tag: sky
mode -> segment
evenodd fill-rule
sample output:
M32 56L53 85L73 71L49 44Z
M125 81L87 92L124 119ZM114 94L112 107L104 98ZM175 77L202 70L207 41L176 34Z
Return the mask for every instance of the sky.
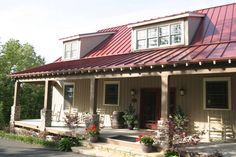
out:
M3 44L11 38L19 40L23 44L28 43L34 46L35 52L45 58L46 62L48 63L52 62L61 56L63 52L62 42L58 39L65 37L82 33L94 32L100 29L121 25L129 23L163 16L172 14L215 6L236 2L233 0L0 0L0 40Z

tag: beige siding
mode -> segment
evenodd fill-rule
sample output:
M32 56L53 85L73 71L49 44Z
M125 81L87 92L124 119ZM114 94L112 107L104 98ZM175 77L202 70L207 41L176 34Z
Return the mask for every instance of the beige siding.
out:
M144 77L142 78L130 78L110 79L100 79L98 82L98 87L97 104L99 109L105 109L105 113L108 114L112 114L114 110L115 111L125 111L130 103L131 101L130 89L135 89L137 93L136 95L137 101L138 101L136 106L137 112L139 112L140 96L140 89L143 88L160 88L160 77ZM120 95L119 106L108 106L104 105L103 98L103 87L104 81L120 81Z
M77 80L75 86L76 84L75 90L76 88L75 93L75 104L74 104L77 109L78 107L78 111L81 112L89 112L89 108L90 102L89 98L90 90L90 80L86 79L88 80Z
M78 108L78 111L81 112L89 112L89 94L90 90L89 89L90 84L89 80L74 80L76 81L71 81L69 82L75 83L74 106L74 108ZM53 87L52 107L52 112L57 114L60 113L60 119L63 120L64 114L63 106L64 101L63 96L63 83L66 83L64 82L60 82L61 85L55 83Z
M142 78L131 78L109 79L99 79L98 81L97 98L97 108L100 109L105 110L106 115L107 114L112 114L114 110L115 111L123 111L127 108L131 101L131 97L130 92L131 89L135 89L137 93L136 96L137 100L137 104L136 106L137 112L139 112L140 96L140 89L143 88L160 88L160 77L144 77ZM90 84L90 80L76 80L71 82L75 83L75 97L74 106L76 109L77 107L79 112L89 112L89 104ZM120 81L120 101L119 106L107 106L103 104L103 87L104 81ZM52 106L57 110L52 112L58 112L60 108L61 103L62 104L61 117L62 120L64 115L63 108L63 89L59 86L57 84L57 86L53 88L53 105L56 105L56 107ZM63 81L62 83L61 82L63 88Z
M236 110L235 106L236 100L235 90L236 88L236 74L230 74L226 75L195 75L175 76L171 76L170 81L170 86L172 87L176 87L177 91L177 93L176 104L180 106L189 116L195 127L200 129L201 130L208 130L208 115L219 116L223 115L222 116L222 117L225 121L229 121L233 126L235 131L236 123L236 114L235 116ZM231 91L232 99L232 109L229 111L217 110L211 111L213 110L204 110L203 101L203 78L205 77L231 77L231 81L232 87ZM185 89L186 93L185 96L180 96L178 92L178 90L181 88ZM208 135L207 133L206 136Z
M55 115L59 116L59 119L62 119L62 116L61 116L63 113L63 90L61 86L60 84L59 86L59 84L55 82L53 86L52 99L52 114ZM55 116L54 115L53 120L55 120L58 118Z

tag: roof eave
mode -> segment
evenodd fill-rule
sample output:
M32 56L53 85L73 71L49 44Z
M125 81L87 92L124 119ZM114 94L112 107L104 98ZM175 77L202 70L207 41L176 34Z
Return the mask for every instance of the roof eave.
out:
M152 24L157 23L168 21L178 19L189 17L198 17L200 18L205 17L205 14L196 13L190 12L186 13L170 16L161 18L160 18L152 20L141 22L136 23L128 25L129 28L140 27L138 26L148 25Z
M84 38L97 36L106 35L111 35L117 32L94 32L96 33L92 33L80 34L76 35L63 38L59 39L59 40L63 42L79 39Z

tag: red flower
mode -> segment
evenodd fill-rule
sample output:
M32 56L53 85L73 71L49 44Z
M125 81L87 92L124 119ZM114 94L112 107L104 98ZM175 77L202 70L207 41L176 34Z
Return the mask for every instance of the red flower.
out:
M95 124L91 125L90 127L86 128L86 132L91 135L93 136L94 135L99 134L99 130Z
M144 135L145 134L140 134L138 138L136 138L136 142L139 142Z

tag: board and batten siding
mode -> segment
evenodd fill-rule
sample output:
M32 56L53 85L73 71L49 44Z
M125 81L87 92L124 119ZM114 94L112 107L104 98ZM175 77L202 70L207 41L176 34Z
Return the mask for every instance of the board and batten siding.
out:
M236 74L216 74L214 75L189 75L175 76L171 76L169 81L170 87L176 87L177 91L176 98L176 105L181 107L186 114L189 115L191 122L193 122L195 128L198 128L199 130L203 130L207 131L209 129L208 116L222 117L223 120L228 122L229 124L233 125L234 131L236 128L236 95ZM231 79L231 110L204 110L203 97L203 79L206 78L211 78L214 77L230 77ZM181 87L185 90L185 94L184 96L180 96L178 91ZM205 136L208 136L208 133L206 133Z
M130 90L133 89L137 92L136 93L137 102L135 107L137 112L139 113L140 95L140 89L143 88L160 88L160 77L143 77L141 78L128 78L106 79L99 79L98 81L97 94L97 110L101 109L102 110L106 113L104 114L108 114L112 115L113 111L124 111L129 107L127 106L131 103L131 99ZM65 81L64 82L65 83L75 83L75 92L74 97L75 95L74 106L76 108L78 108L78 112L89 112L89 108L90 80L88 79L83 79L85 80L79 79L81 80ZM119 106L108 106L104 105L103 98L104 82L107 81L119 81L120 83L120 89ZM63 81L62 83L61 81L62 86L56 85L53 88L53 97L52 102L53 106L52 108L53 112L57 112L61 110L61 114L60 119L63 119L64 112L63 110Z
M137 112L139 113L140 95L140 89L143 88L160 88L160 77L144 77L140 78L127 78L107 79L99 79L98 82L97 102L97 108L105 110L105 113L110 115L114 112L112 111L125 111L128 107L131 102L131 96L130 92L132 88L133 89L136 91L136 96L137 102L135 107ZM103 93L104 83L106 81L119 81L120 83L120 93L119 106L108 106L104 105L103 98L104 97Z
M63 93L63 84L66 83L75 83L74 104L73 108L77 108L78 110L78 112L89 112L89 104L90 84L90 80L86 79L83 80L64 81L62 81L60 82L61 86L55 83L53 87L52 102L52 111L53 113L57 113L60 112L60 119L63 120L64 112L63 107L64 109L63 102L64 104Z

